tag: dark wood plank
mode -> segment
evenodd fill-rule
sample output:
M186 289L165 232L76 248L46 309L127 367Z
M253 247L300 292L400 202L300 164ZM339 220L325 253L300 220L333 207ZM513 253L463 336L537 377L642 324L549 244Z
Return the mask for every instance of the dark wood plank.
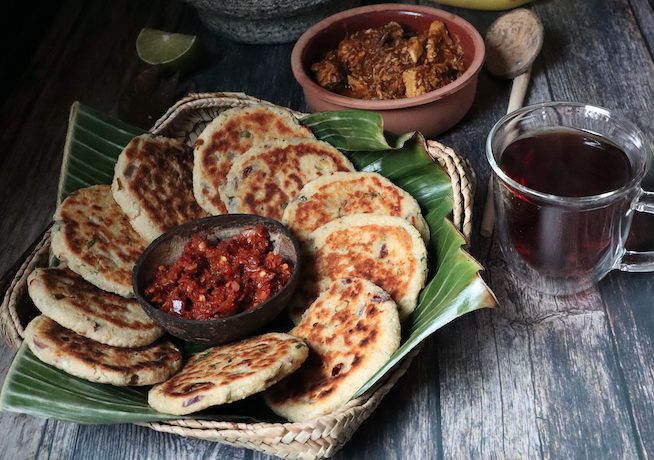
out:
M653 4L651 0L631 0L630 2L633 14L643 37L647 44L651 56L654 56L654 17Z

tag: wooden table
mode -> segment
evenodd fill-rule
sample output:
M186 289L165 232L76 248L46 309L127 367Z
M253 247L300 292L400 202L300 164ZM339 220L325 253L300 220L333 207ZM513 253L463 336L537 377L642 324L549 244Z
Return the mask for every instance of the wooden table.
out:
M500 308L470 314L435 333L403 378L337 457L343 458L647 458L654 455L654 276L614 272L587 294L565 298L544 296L513 280L495 245L477 237L478 218L471 251L487 267L485 277L498 296ZM34 17L34 27L18 31L2 45L6 59L1 73L9 79L1 94L0 229L3 239L0 255L0 273L5 273L51 219L69 108L74 99L113 114L133 113L134 107L145 103L133 94L146 91L157 95L143 124L152 124L165 107L188 91L238 90L304 111L302 92L290 73L290 45L248 47L209 35L190 6L174 1L135 2L131 1L93 2L70 0L59 3L18 6ZM654 14L651 0L543 0L534 5L546 28L545 46L535 65L528 101L571 100L588 102L621 111L654 139ZM260 454L202 441L163 434L132 425L86 426L6 413L0 414L0 458L76 458L129 459L262 458ZM137 34L143 26L199 34L212 52L204 69L185 80L154 81L139 65L133 48ZM462 123L439 139L469 159L478 173L476 216L480 217L489 170L484 157L485 134L506 109L510 83L494 80L482 71L476 102ZM483 34L497 13L450 9L473 23ZM0 375L5 373L15 351L1 344ZM651 174L647 186L654 188Z

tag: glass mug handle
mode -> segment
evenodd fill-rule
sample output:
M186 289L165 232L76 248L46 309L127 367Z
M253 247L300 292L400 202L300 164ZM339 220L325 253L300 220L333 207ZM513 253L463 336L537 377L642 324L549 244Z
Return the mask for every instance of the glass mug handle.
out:
M654 271L654 251L648 251L646 252L625 250L617 268L623 271L630 272L647 272ZM633 209L636 211L654 214L654 192L645 191L641 189L640 194L636 200Z

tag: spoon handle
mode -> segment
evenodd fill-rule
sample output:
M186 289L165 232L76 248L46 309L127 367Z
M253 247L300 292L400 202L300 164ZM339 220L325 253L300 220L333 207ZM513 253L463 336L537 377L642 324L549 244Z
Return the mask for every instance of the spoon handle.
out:
M531 71L531 66L525 72L515 77L512 85L512 89L510 95L507 113L510 113L522 107L528 87L530 79Z
M531 71L531 66L525 72L515 77L512 85L507 112L510 113L522 107L529 83ZM492 171L489 181L480 232L483 237L489 237L492 235L495 221L495 215L493 201L493 188Z

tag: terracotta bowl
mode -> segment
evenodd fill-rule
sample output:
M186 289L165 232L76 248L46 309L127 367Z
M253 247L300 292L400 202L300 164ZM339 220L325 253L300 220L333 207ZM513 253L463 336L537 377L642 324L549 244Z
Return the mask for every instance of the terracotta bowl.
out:
M139 302L149 316L169 333L188 342L208 344L219 344L234 341L251 335L271 321L284 309L298 284L300 269L299 245L296 239L285 226L275 220L259 216L242 214L228 214L199 219L174 228L165 233L151 243L138 260L132 275L133 289ZM275 252L294 265L294 270L289 281L280 291L258 306L250 310L224 318L211 320L197 320L182 318L166 313L149 303L144 295L145 288L153 278L157 266L171 264L179 258L186 243L194 236L205 236L211 241L230 239L243 231L261 224L268 230Z
M306 101L312 112L351 109L361 109L379 112L383 116L385 130L397 134L418 130L428 137L434 136L450 128L460 121L470 108L475 97L478 75L484 60L485 51L483 39L475 28L462 18L445 11L423 6L396 4L380 4L351 9L331 16L311 27L300 37L293 49L291 58L292 70L296 79L303 88ZM407 31L417 33L427 29L432 21L437 19L445 23L450 33L459 38L464 52L465 71L457 80L439 89L419 96L393 100L361 100L340 95L322 88L314 81L309 67L322 58L327 51L335 49L340 41L349 34L363 29L382 26L391 21L396 21Z

